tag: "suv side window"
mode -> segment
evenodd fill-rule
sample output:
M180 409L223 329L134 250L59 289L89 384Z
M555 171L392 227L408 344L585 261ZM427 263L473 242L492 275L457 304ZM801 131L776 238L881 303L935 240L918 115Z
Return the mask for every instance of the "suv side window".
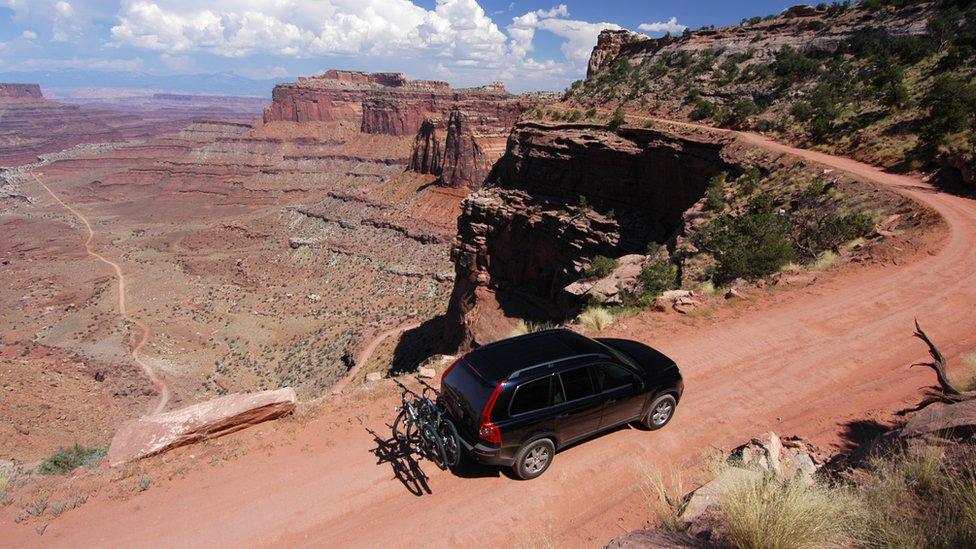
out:
M561 379L565 397L565 401L571 401L583 398L595 394L587 366L574 369L559 374Z
M602 362L592 366L594 376L598 392L606 391L626 386L635 382L633 374L623 367L614 363Z
M549 396L550 380L552 376L547 376L540 379L525 383L519 386L515 391L510 408L510 415L514 415L526 413L538 410L549 406Z

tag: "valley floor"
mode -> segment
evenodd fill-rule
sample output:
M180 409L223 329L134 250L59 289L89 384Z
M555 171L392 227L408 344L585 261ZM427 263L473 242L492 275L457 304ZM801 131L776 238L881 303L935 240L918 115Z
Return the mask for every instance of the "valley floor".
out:
M319 405L306 416L234 435L217 443L187 448L140 463L121 476L156 475L151 489L127 498L102 495L50 522L42 536L35 532L36 523L10 524L10 514L0 517L1 546L134 546L269 545L310 546L524 545L595 546L645 524L650 515L639 486L642 467L695 469L709 452L735 445L751 435L771 429L783 434L801 434L824 446L844 447L868 418L888 418L891 412L916 402L932 373L908 365L925 357L925 348L910 336L915 316L951 358L976 346L976 253L976 201L935 191L919 179L886 173L861 163L779 145L756 135L743 135L747 140L772 150L796 154L835 170L842 170L911 197L941 213L948 227L931 249L911 254L899 265L868 265L825 275L815 285L725 308L699 322L662 329L649 312L613 325L609 333L637 338L662 350L682 365L687 389L674 421L664 431L651 433L624 428L561 452L545 476L525 484L491 468L468 468L457 476L424 464L431 493L417 497L394 479L390 466L371 453L377 444L367 427L385 436L396 400L392 385L380 384ZM247 459L209 460L211 454L232 445L247 450Z

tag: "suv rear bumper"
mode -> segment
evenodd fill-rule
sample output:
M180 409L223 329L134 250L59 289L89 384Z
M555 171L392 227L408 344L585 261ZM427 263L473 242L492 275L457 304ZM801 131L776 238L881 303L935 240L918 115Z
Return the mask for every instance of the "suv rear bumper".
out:
M468 456L472 458L476 462L489 465L510 466L514 463L514 455L505 455L504 448L492 447L479 443L472 445L462 437L459 437L464 448Z

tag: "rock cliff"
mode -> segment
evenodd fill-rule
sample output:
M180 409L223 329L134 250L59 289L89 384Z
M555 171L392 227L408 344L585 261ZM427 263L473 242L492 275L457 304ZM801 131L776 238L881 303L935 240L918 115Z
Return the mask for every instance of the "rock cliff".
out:
M40 101L44 99L39 85L35 84L0 83L0 101L16 100L33 101Z
M443 158L435 124L427 118L421 125L415 138L410 160L407 170L424 174L440 175Z
M458 187L479 188L484 180L491 166L491 161L485 155L472 127L469 115L458 109L454 109L451 113L448 123L443 163L443 171L440 181L443 186Z
M447 339L465 347L482 344L508 334L507 316L550 318L564 317L574 304L566 301L561 290L579 277L580 270L596 255L616 256L645 252L649 243L663 243L673 236L682 223L682 214L703 196L708 180L720 171L734 169L722 153L729 140L718 137L687 137L649 129L609 130L603 127L582 124L550 126L522 122L510 133L505 154L495 165L487 180L492 187L471 194L463 203L452 255L457 273L448 312Z

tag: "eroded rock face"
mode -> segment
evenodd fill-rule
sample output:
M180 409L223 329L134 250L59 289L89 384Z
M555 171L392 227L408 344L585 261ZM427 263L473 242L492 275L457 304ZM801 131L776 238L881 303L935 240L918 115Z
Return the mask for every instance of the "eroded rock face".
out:
M611 257L646 252L649 242L664 243L681 225L683 212L702 197L709 178L730 167L723 155L724 137L689 138L655 130L633 129L610 131L600 126L580 125L545 126L526 123L518 125L511 134L505 156L496 164L488 178L493 187L471 194L464 202L452 255L456 270L455 284L448 312L447 338L463 347L487 343L507 334L506 316L564 318L573 315L578 304L563 289L576 280L589 258L599 254Z
M916 2L896 10L860 8L857 4L842 13L830 15L826 9L816 9L810 6L797 6L786 11L782 16L747 25L739 25L714 29L701 29L680 37L667 36L660 38L652 38L625 30L603 30L599 36L588 65L587 78L593 77L619 59L624 59L633 65L667 59L675 52L712 49L718 53L718 63L730 56L750 51L755 61L766 62L771 61L784 45L803 51L831 54L844 41L871 28L883 28L892 36L920 34L925 32L926 24L937 3L932 2Z
M454 109L451 113L448 122L446 141L444 152L443 173L440 181L444 186L453 187L460 187L479 188L490 170L490 164L475 136L469 116L459 109Z
M109 464L113 467L161 452L174 447L228 434L259 423L286 415L294 410L297 400L294 390L290 388L244 394L231 394L178 410L131 420L123 424L113 439L108 452Z
M497 84L474 88L452 89L447 82L427 80L409 80L401 73L371 73L331 70L321 75L300 79L295 83L281 84L274 88L272 105L267 108L264 115L265 122L280 121L300 122L345 120L360 123L363 133L397 135L415 135L426 120L447 120L452 109L458 107L472 114L479 126L508 129L516 122L521 114L538 100L532 97L513 95Z
M597 44L591 53L587 70L587 78L591 77L610 64L617 58L624 46L642 42L650 39L646 35L626 30L604 30L599 34Z
M42 101L43 97L39 84L28 84L0 83L0 101L7 100Z
M410 161L408 165L408 170L425 174L440 175L443 157L435 125L433 121L427 118L421 126L415 138Z

